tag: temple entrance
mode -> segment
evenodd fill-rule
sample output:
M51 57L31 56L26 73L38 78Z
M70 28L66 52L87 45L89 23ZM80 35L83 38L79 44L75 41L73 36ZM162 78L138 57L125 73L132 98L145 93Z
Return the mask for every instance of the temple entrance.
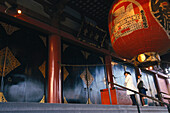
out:
M98 55L91 52L88 52L75 46L66 44L63 44L62 61L63 66L62 64L63 86L63 93L64 103L73 103L92 104L100 104L101 102L100 90L106 88L105 81L105 75L104 62L103 57Z

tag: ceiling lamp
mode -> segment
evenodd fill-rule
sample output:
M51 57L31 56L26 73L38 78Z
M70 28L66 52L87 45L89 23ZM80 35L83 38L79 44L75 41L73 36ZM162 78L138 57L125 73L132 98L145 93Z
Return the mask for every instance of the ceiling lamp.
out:
M17 11L18 14L22 14L22 12L19 8Z

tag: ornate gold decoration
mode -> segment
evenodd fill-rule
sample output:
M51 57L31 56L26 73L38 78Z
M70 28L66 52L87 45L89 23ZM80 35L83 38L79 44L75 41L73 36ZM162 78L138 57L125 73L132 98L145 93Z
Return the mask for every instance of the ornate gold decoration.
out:
M90 87L90 86L94 80L94 78L89 71L87 67L85 71L84 69L84 71L80 76L83 81L86 85L87 87ZM88 82L88 86L87 85L87 80ZM86 76L87 74L87 78Z
M2 72L4 64L3 65L4 62L6 50L7 48L7 54L6 58L5 71L4 76L8 74L10 72L22 64L17 60L8 47L1 49L0 52L0 76L2 76Z
M7 102L7 101L4 96L2 92L0 92L0 102Z
M93 104L90 99L89 97L86 103L87 104Z
M82 50L81 51L82 53L86 59L87 59L90 54L91 53L86 52Z
M45 95L43 95L43 97L41 101L39 102L41 103L45 103Z
M135 56L131 61L133 62L135 66L142 67L147 67L155 65L159 65L160 63L160 57L158 53L154 52L145 52L145 53Z
M46 71L46 61L44 61L40 67L39 65L39 70L40 70L44 77L45 79Z
M10 35L14 32L20 29L20 28L10 25L0 21L0 23L4 28L5 29L7 34Z
M69 73L65 67L63 67L64 75L64 82L65 80L69 74Z
M64 103L67 104L68 104L67 99L66 101L66 97L64 97Z
M90 54L91 53L86 52L86 60Z
M63 44L63 51L64 53L65 49L69 47L69 45Z
M46 38L46 37L40 35L39 37L41 38L46 48L46 41L47 43Z
M99 57L101 60L104 65L104 62L103 57Z

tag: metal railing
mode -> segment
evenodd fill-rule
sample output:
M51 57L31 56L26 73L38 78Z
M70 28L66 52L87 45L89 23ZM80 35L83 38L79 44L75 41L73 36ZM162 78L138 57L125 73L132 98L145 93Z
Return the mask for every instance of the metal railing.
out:
M145 95L134 90L128 88L112 82L109 82L109 84L112 84L120 87L127 90L131 91L135 93L135 95L138 94L144 97L146 97L160 103L167 106L168 112L170 113L170 104L167 103L157 99L156 98ZM140 110L138 102L137 101L137 105L138 113L140 113ZM112 97L110 96L109 96L110 98ZM108 89L110 90L109 87Z

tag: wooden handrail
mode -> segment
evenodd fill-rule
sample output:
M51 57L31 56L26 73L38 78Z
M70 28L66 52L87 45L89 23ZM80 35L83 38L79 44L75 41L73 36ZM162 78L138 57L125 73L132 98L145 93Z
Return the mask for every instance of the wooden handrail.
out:
M145 95L134 90L128 88L115 83L111 82L109 82L109 83L120 87L127 90L131 91L135 93L143 96L153 100L159 102L168 106L169 106L169 104L164 102L152 97Z
M169 96L170 96L170 94L168 94L164 92L160 92L160 93L165 94Z

